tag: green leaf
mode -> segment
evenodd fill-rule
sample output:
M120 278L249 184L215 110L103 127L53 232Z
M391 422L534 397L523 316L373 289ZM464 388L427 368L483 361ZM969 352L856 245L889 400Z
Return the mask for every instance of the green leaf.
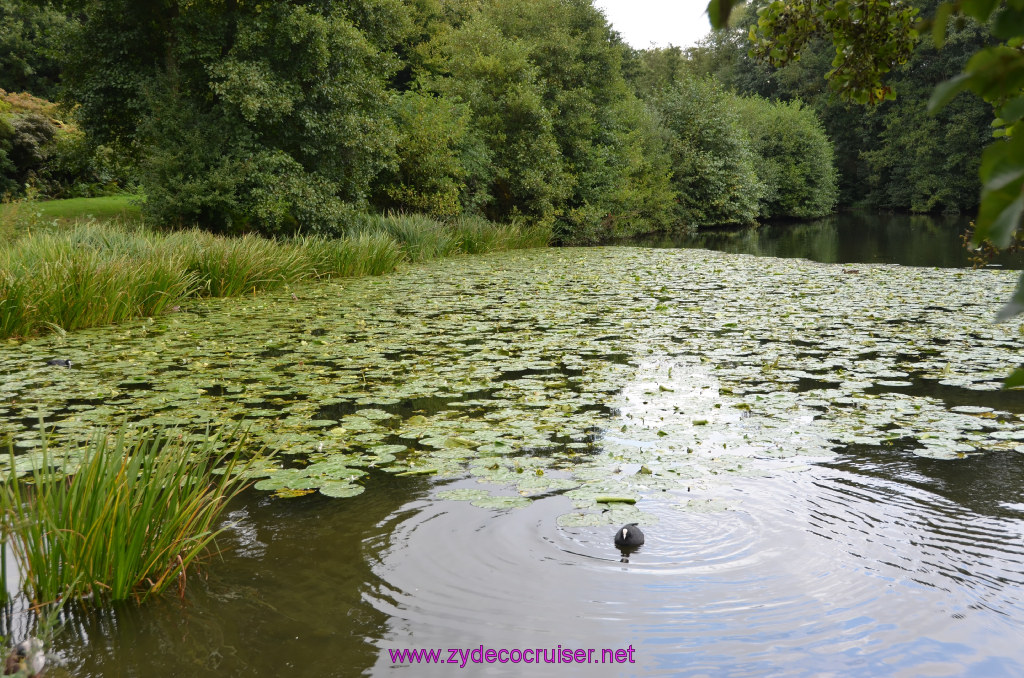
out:
M1019 10L1007 7L998 14L992 25L992 34L996 37L1002 40L1008 40L1024 33L1024 11Z
M984 23L989 17L998 4L998 0L964 0L961 6L963 13L976 19Z
M366 489L362 486L342 481L327 481L319 487L320 493L333 498L348 498L362 493Z
M970 73L962 73L937 85L934 89L928 103L928 111L934 114L943 107L960 92L968 87L971 79L974 76Z
M998 117L1003 120L1005 124L1011 124L1021 119L1024 114L1024 96L1020 96L1011 100L999 110Z
M1004 248L1009 245L1014 232L1019 226L1024 215L1024 192L1000 212L989 228L990 239L999 247Z
M706 11L709 17L711 25L715 29L722 29L726 26L733 7L742 3L742 0L738 3L733 0L710 0Z

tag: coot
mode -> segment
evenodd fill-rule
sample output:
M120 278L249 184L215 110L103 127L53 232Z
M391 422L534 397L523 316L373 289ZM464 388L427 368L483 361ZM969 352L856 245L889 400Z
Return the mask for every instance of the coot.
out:
M639 528L637 523L630 523L619 529L616 533L614 541L616 547L623 548L637 547L643 545L645 540L644 534Z

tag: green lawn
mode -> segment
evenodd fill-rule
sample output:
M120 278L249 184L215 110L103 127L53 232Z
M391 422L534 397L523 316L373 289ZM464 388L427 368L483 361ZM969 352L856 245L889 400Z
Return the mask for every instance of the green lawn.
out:
M20 202L0 205L0 222L7 222L16 217L19 212L23 214L29 210L38 210L44 219L72 220L91 217L101 221L108 221L116 219L140 219L141 213L142 195L118 195L89 198L79 198L31 202Z

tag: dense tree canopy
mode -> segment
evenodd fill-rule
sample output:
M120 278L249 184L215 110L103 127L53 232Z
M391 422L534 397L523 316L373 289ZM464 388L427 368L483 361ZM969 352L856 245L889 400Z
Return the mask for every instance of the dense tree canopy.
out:
M126 182L112 179L111 155L132 162L151 217L167 225L193 225L228 232L256 230L267 234L343 231L356 211L370 209L421 212L444 218L474 213L499 221L523 218L551 226L560 243L584 243L654 231L817 214L834 204L831 157L821 149L828 144L807 108L737 100L712 81L697 77L679 50L634 51L624 44L590 0L387 0L250 2L246 0L161 0L144 4L125 0L0 0L15 30L0 40L0 54L23 55L22 73L50 74L30 85L51 92L59 79L62 102L82 133L59 133L48 146L46 162L27 173L11 166L21 114L0 114L8 125L0 129L4 191L16 195L29 183L51 195L81 194ZM770 144L760 128L776 130L788 141ZM3 49L20 41L31 43L32 50ZM60 30L38 29L48 21Z
M74 21L63 11L49 2L34 2L30 0L0 0L0 89L12 92L27 92L40 97L55 98L61 69L59 57L66 32Z
M977 172L982 149L990 138L991 107L976 97L961 96L935 115L928 113L926 104L935 86L963 67L974 52L993 41L986 26L970 18L950 24L946 47L938 51L931 40L919 41L903 64L894 64L882 86L890 99L870 109L848 101L824 79L833 68L834 46L821 35L809 36L798 59L791 59L777 69L750 54L749 31L758 25L757 3L736 8L730 27L711 35L689 54L696 71L712 74L736 93L805 102L817 113L834 145L841 204L923 212L973 210L977 206L979 186ZM935 13L936 0L916 0L915 8L928 17Z
M752 149L758 159L755 165L756 174L763 188L759 209L762 217L812 218L832 213L837 197L836 173L832 146L814 112L797 101L786 103L773 102L759 97L747 97L736 100L740 124L749 136Z
M669 145L674 181L679 194L679 217L686 223L701 225L754 222L759 212L758 204L765 190L755 171L756 158L741 127L737 113L730 106L730 97L711 79L689 77L660 92L656 104L670 133Z

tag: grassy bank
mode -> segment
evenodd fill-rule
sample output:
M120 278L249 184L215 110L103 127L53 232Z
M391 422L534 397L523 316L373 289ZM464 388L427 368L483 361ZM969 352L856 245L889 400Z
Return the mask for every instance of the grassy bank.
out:
M72 224L48 223L35 212L8 225L0 246L0 338L24 338L52 330L73 330L159 314L186 298L200 296L233 296L326 277L378 275L389 272L405 262L419 262L462 253L475 253L547 245L550 231L512 224L494 224L480 218L464 218L443 223L420 215L364 216L341 238L306 237L272 241L258 236L220 237L198 230L159 232L132 221L78 220Z
M0 204L0 224L5 224L9 232L15 224L32 219L71 221L82 219L94 219L101 221L120 220L124 221L141 219L142 196L124 194L90 198L78 198L32 202L20 202Z

